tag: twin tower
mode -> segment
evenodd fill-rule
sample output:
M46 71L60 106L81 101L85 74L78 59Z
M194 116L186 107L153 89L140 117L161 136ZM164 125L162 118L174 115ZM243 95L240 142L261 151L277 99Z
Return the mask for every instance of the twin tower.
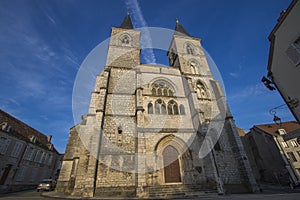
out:
M107 196L142 197L164 197L169 195L190 194L197 192L213 192L217 193L236 192L254 192L258 189L250 168L249 163L238 134L219 82L215 80L212 75L199 39L189 35L178 21L177 22L168 53L170 67L140 63L140 40L141 32L134 29L128 13L120 27L112 29L105 69L97 76L94 89L92 93L88 113L83 116L82 122L71 128L68 142L56 191L83 197Z

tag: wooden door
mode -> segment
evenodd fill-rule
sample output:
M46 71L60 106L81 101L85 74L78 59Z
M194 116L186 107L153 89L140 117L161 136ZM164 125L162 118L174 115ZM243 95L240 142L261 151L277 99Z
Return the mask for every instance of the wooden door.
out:
M180 168L179 161L178 159L179 155L178 151L172 146L168 145L163 151L164 170L165 182L168 183L172 183L181 182Z

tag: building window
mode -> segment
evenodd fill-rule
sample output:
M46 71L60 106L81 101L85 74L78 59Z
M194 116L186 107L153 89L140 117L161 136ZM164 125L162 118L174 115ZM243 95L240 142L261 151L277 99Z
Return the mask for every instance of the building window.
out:
M293 152L287 152L287 154L289 158L292 162L297 162L297 160Z
M126 35L122 35L120 38L122 45L130 45L131 41L131 40L130 36L125 34Z
M198 81L196 85L196 87L197 95L199 99L203 99L208 98L209 94L208 96L208 92L204 84L200 81Z
M181 103L180 108L180 113L181 115L185 115L185 109L183 105Z
M20 142L16 142L14 146L14 148L11 154L12 157L18 157L21 150L23 146L24 145Z
M195 55L194 54L194 50L191 44L187 44L186 48L187 54Z
M16 180L17 182L21 182L24 181L25 173L26 175L27 166L21 166L18 171L17 173Z
M198 69L199 65L197 61L193 59L188 62L190 67L191 73L194 74L198 74Z
M155 96L156 96L156 88L152 88L152 95Z
M8 148L11 141L10 139L4 137L0 137L0 154L5 154Z
M28 160L32 161L34 156L34 149L32 147L28 146L27 147L24 154L23 158L24 160Z
M49 156L48 165L51 165L52 163L53 155L51 153Z
M168 104L168 114L171 115L178 115L179 113L178 107L177 103L173 100L170 100Z
M150 103L148 105L148 114L153 114L153 105L154 104Z
M286 53L288 57L293 63L293 64L297 66L298 65L300 64L300 36L296 41L291 44L286 51Z
M295 140L291 140L291 143L293 147L298 147L298 145L296 141Z
M34 161L38 163L41 163L42 156L43 152L42 151L38 151L38 149L34 160Z
M287 143L283 141L284 142L281 142L282 147L287 148L289 147Z
M168 84L162 81L158 82L157 82L152 85L152 87L151 92L153 96L173 96L173 94L174 94L172 90Z
M166 106L164 102L160 99L158 99L155 103L155 114L166 114Z
M29 180L30 182L34 182L36 178L38 171L38 167L37 169L36 167L32 169L30 179Z

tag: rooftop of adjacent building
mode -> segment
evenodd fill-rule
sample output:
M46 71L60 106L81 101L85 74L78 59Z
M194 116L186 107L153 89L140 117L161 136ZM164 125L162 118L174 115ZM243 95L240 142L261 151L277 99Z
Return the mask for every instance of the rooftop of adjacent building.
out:
M45 148L49 149L49 145L51 145L51 136L44 135L44 134L40 132L23 122L9 114L0 109L0 119L1 129L2 131L7 133L12 136L27 142L32 142L30 138L33 136L37 137L36 138L35 145L37 145L43 148ZM53 150L54 152L59 153L54 146L53 145Z
M273 29L268 38L269 38L270 41L271 39L274 35L277 30L284 21L289 14L293 8L298 2L300 0L293 0L288 7L288 8L282 11L281 12L279 18L278 17L277 22Z
M294 121L289 121L287 122L283 122L280 124L276 124L274 123L268 124L254 125L253 128L255 128L259 129L264 132L271 135L276 136L278 135L278 129L284 129L287 134L291 133L299 129L300 129L300 124L298 122Z

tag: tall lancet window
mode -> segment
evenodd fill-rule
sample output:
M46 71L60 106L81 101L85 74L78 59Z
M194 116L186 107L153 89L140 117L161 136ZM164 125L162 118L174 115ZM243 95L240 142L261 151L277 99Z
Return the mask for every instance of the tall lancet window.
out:
M198 98L202 99L209 98L207 89L204 84L200 81L198 81L196 87L197 94Z
M191 44L187 44L186 48L187 54L195 55L194 54L194 50Z

